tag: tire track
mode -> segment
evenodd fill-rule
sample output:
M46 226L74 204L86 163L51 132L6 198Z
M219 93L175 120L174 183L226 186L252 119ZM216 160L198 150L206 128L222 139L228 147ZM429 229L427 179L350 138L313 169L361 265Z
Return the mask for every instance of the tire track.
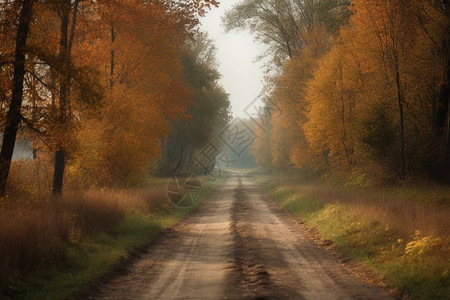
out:
M255 246L251 246L248 225L241 219L247 208L245 204L246 197L243 190L241 177L239 175L238 179L239 185L234 192L234 201L232 211L232 218L231 229L233 236L234 245L233 252L235 266L234 267L234 283L238 289L242 294L243 299L267 299L271 291L273 283L264 265L260 263L261 259Z
M234 201L232 211L232 217L231 230L233 234L234 247L233 252L234 260L235 264L233 277L234 283L241 294L241 299L303 299L299 294L291 291L285 287L278 286L272 279L272 277L266 266L267 256L261 252L261 245L253 228L250 216L252 212L248 202L248 198L243 187L241 176L238 176L238 186L234 192Z
M239 184L234 193L235 200L232 215L232 231L234 235L234 250L237 275L240 281L240 287L245 293L243 299L365 299L388 299L389 295L385 290L368 285L348 272L348 270L334 259L329 251L322 249L309 238L304 228L299 226L292 216L271 199L264 190L247 178L239 179Z
M130 300L145 299L276 299L389 299L388 293L382 289L368 285L351 274L331 256L329 251L320 248L308 236L307 230L296 223L290 215L270 198L265 191L249 180L235 173L216 192L212 197L201 204L198 211L180 222L138 259L125 271L111 278L110 282L98 286L97 291L90 299Z

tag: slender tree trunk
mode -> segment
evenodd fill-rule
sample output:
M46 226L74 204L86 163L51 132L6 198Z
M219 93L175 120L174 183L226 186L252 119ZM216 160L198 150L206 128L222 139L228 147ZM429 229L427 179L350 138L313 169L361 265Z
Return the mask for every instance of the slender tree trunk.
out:
M447 35L442 44L443 52L446 57L447 64L446 81L441 90L439 102L446 104L447 110L447 123L444 125L447 132L446 141L446 149L444 161L444 167L445 167L448 179L450 179L450 36L447 32ZM441 0L441 4L448 23L450 21L450 0ZM444 119L445 121L445 114Z
M69 67L71 57L71 53L75 31L78 7L80 0L75 0L74 4L74 9L70 32L70 37L68 32L69 22L69 17L71 9L71 0L67 0L65 9L63 9L61 16L60 39L60 60L62 65L64 66L63 71L60 76L60 96L59 100L61 135L62 133L61 139L57 146L55 154L55 159L53 185L52 191L54 196L62 193L64 175L65 165L65 156L66 152L65 145L65 138L67 127L67 108L70 104L68 99L70 91L70 85L71 77Z
M447 68L447 83L446 87L447 107L447 122L446 126L447 131L446 148L446 154L445 158L447 165L447 169L450 176L450 56L448 57Z
M22 8L20 13L16 41L14 65L12 94L10 106L7 114L2 146L0 154L0 196L5 195L6 189L6 185L9 174L13 152L19 124L21 120L21 109L23 98L23 87L25 71L25 48L29 30L30 20L31 22L33 0L23 0Z
M339 86L340 90L341 110L341 116L343 133L342 142L345 152L349 169L350 170L352 166L352 161L350 157L350 151L348 146L347 145L347 133L345 111L344 87L343 78L343 69L342 64L339 64L339 72L340 76L339 78L340 82Z
M114 79L113 81L115 62L115 53L114 48L112 48L110 54L111 58L110 65L110 88L112 89L114 86ZM113 47L116 36L115 29L114 31L114 26L111 25L111 46Z
M75 33L75 29L77 20L77 16L78 8L80 0L75 0L74 5L72 22L71 23L70 35L69 36L67 50L67 58L69 59L71 58L71 54L74 37ZM72 114L72 107L70 95L70 80L68 80L69 84L69 87L67 93L67 113L70 117Z
M35 97L33 97L32 116L32 124L35 124L37 119L37 114L36 116L37 110L37 102ZM32 149L32 156L33 160L37 159L37 153L38 149L36 146L36 139L34 138L31 139Z
M400 125L400 129L401 157L401 163L400 176L403 181L405 178L405 148L404 127L404 117L403 96L401 90L400 81L400 77L399 72L397 66L396 74L397 96L399 108Z
M66 113L67 96L68 86L67 62L68 58L68 37L69 11L64 11L61 16L60 39L60 63L64 66L63 71L60 75L59 105L60 116L59 117L60 135L65 135ZM65 165L65 148L64 137L60 136L60 141L58 142L55 154L54 174L53 181L53 187L52 191L54 195L61 194L62 192L63 181Z
M434 105L433 123L433 127L435 131L437 136L440 137L444 132L446 124L447 114L447 109L449 98L449 92L448 83L446 83L441 86L441 88L436 102L438 103Z
M55 109L56 105L56 79L55 72L54 68L50 66L49 69L50 69L51 85L52 88L50 92L51 92L51 105L52 109Z

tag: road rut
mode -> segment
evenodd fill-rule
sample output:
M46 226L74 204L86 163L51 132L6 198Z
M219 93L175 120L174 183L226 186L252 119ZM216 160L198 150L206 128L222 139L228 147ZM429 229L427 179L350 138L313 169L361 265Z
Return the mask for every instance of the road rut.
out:
M316 243L309 239L306 231L294 221L290 215L271 200L267 194L250 180L235 173L207 200L202 203L196 212L165 233L158 243L152 246L122 274L116 276L109 282L99 287L91 299L341 299L389 299L386 289L368 285L350 273L347 268L333 258L329 251L319 248Z

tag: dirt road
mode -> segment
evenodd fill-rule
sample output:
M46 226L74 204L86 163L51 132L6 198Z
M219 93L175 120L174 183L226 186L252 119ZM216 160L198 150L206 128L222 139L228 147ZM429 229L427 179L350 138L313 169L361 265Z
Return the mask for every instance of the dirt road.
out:
M319 248L316 243L310 240L305 230L299 225L283 210L273 203L261 188L239 174L235 174L208 199L202 203L198 211L178 224L154 245L123 274L117 276L108 283L100 287L94 298L99 299L325 299L387 299L388 295L384 289L369 286L348 272L345 266L333 259L330 251Z

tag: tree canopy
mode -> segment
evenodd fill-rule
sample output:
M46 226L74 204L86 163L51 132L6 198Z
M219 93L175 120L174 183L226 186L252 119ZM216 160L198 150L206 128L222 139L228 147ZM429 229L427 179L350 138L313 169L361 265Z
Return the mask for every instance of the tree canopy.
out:
M368 1L292 0L248 1L240 2L228 12L224 22L227 29L247 29L254 33L256 39L268 45L275 72L269 73L266 95L280 110L270 117L270 124L254 144L254 154L258 163L265 168L278 169L294 168L328 178L364 178L375 183L414 177L448 178L450 172L449 71L450 52L449 47L450 7L447 1L429 0L425 1L383 0ZM270 148L270 153L261 150Z
M218 74L215 68L213 45L198 34L199 17L218 4L215 0L127 1L71 0L46 1L42 0L0 1L0 124L4 133L0 158L1 192L5 193L16 136L31 138L35 160L47 165L54 162L53 181L53 193L62 193L64 177L78 180L81 186L108 186L136 184L148 172L156 173L157 161L162 157L164 145L178 125L187 133L211 123L223 122L228 116L228 97L217 83ZM204 136L199 136L200 144L212 135L206 131ZM207 111L209 120L202 117Z

